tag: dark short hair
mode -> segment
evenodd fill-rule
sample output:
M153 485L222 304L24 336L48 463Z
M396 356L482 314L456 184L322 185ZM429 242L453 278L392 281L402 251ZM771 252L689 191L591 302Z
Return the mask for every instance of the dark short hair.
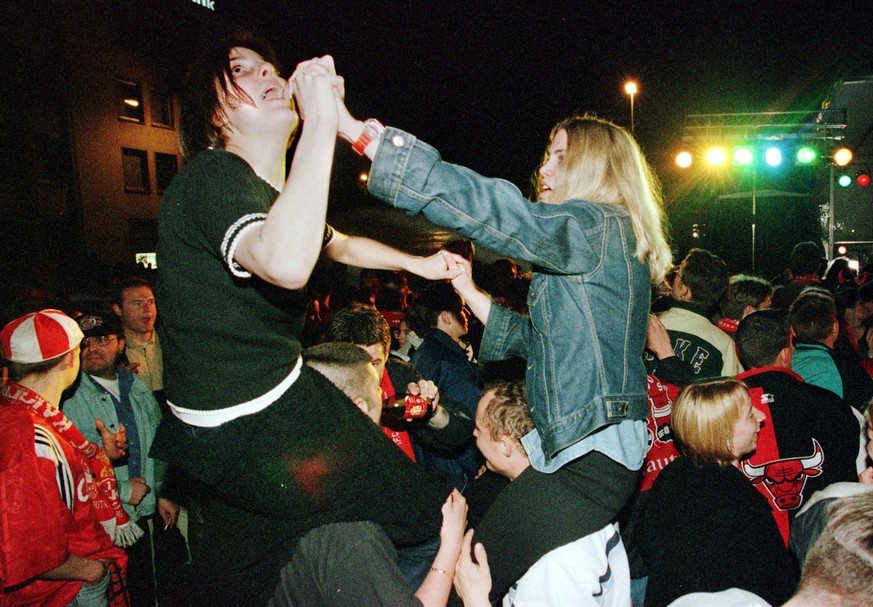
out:
M682 263L681 280L691 291L691 301L709 310L718 303L728 284L728 268L722 258L704 249L696 248L688 252Z
M791 343L791 335L788 314L782 309L769 309L752 313L743 319L739 324L736 336L736 341L742 363L747 370L772 365L781 351Z
M323 375L352 400L363 395L362 389L371 376L372 359L363 349L351 343L339 342L327 342L310 347L303 351L302 357L306 365L314 369ZM377 403L370 403L371 407Z
M790 262L789 266L792 272L796 276L802 276L806 275L817 274L821 265L822 255L820 248L815 242L809 241L804 241L796 244L793 248L790 257Z
M721 312L723 317L737 320L741 320L745 309L749 306L756 308L771 296L773 292L773 287L767 280L749 275L739 274L730 277L729 282L721 301Z
M241 94L241 91L235 90L229 64L229 55L232 48L239 47L246 48L256 52L278 68L275 51L260 34L250 30L232 32L217 38L201 54L189 69L184 81L180 98L181 102L179 143L184 159L189 160L198 153L208 148L224 149L225 143L221 130L222 98L228 94Z
M833 296L825 290L816 288L803 291L791 305L789 312L789 320L799 341L820 342L830 337L833 330L833 323L837 320L835 302Z
M347 342L363 346L369 346L377 343L382 344L385 353L389 352L391 340L390 329L387 322L378 310L372 307L354 306L342 310L334 314L328 325L325 336L325 340L331 342Z
M436 327L439 316L443 311L448 311L459 315L463 307L463 299L448 282L436 282L423 289L412 308L409 315L410 328L414 331L418 332L428 328Z
M124 277L117 281L112 292L112 303L116 304L120 306L123 302L124 292L130 289L142 287L146 287L154 291L152 284L149 280L140 276L133 275Z

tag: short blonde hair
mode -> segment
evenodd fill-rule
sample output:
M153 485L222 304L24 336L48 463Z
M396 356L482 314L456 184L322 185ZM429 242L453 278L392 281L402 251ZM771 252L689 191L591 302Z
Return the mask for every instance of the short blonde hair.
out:
M696 464L716 463L722 466L726 466L736 459L732 443L735 425L739 418L743 407L748 403L749 395L747 386L742 382L733 378L721 378L688 385L680 393L673 405L671 420L671 427L685 454Z
M568 143L563 169L552 191L553 200L584 199L600 204L611 204L624 207L630 215L636 240L635 256L642 262L649 265L653 282L660 282L672 266L672 253L666 241L662 194L659 182L636 141L628 131L608 121L587 114L568 118L558 123L552 130L549 143L561 129L567 133Z
M526 453L520 439L533 430L534 426L526 401L526 388L524 380L498 380L486 385L483 393L493 392L493 398L488 404L484 414L488 422L488 431L492 440L497 440L504 435L511 437L521 448Z

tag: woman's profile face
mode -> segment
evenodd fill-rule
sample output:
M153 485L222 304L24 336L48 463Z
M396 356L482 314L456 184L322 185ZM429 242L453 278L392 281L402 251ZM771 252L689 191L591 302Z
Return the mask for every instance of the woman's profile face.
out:
M751 397L747 395L743 404L740 410L740 415L735 424L732 440L732 452L738 459L756 449L757 445L758 434L762 423L766 418L765 414L752 404Z
M265 121L273 126L277 122L287 123L292 133L296 127L299 119L289 92L289 83L280 77L275 67L255 51L242 47L233 47L229 53L229 70L235 86L242 91L245 95L236 94L233 87L227 85L228 95L237 95L237 99L225 103L225 111L231 122L238 128L248 123Z
M562 172L568 144L568 138L566 130L560 129L555 135L548 149L548 158L543 165L538 169L541 177L540 182L539 198L541 202L550 203L557 203L561 201L551 201L551 194Z

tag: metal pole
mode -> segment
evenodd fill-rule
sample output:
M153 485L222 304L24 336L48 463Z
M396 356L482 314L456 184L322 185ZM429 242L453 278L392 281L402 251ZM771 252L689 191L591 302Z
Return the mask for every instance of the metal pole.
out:
M636 134L635 133L634 109L634 93L630 93L630 107L631 127L632 133Z
M829 202L828 232L827 245L827 255L829 260L834 258L834 251L833 247L834 243L835 215L835 171L833 163L830 166Z
M753 179L752 202L752 221L751 225L752 233L752 271L754 272L756 268L756 203L757 171L756 166L753 165Z

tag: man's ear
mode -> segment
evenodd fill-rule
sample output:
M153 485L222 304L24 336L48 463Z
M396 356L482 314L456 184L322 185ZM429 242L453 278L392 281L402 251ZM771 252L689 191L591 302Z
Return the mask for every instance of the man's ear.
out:
M443 324L448 325L452 324L453 320L451 312L447 311L441 311L439 317Z
M120 317L122 316L122 311L121 307L117 304L113 303L112 305L112 309L115 314Z
M354 399L353 398L353 402L357 408L362 411L365 415L369 415L370 408L367 401L363 397L358 397Z
M515 448L515 444L511 437L507 435L502 435L500 438L500 445L501 452L504 456L508 458L512 456Z
M691 290L683 280L679 286L679 300L684 301L690 301L692 297L692 293Z
M65 354L62 360L63 367L64 369L73 367L76 363L76 359L80 356L81 352L77 353L75 349L70 351Z

